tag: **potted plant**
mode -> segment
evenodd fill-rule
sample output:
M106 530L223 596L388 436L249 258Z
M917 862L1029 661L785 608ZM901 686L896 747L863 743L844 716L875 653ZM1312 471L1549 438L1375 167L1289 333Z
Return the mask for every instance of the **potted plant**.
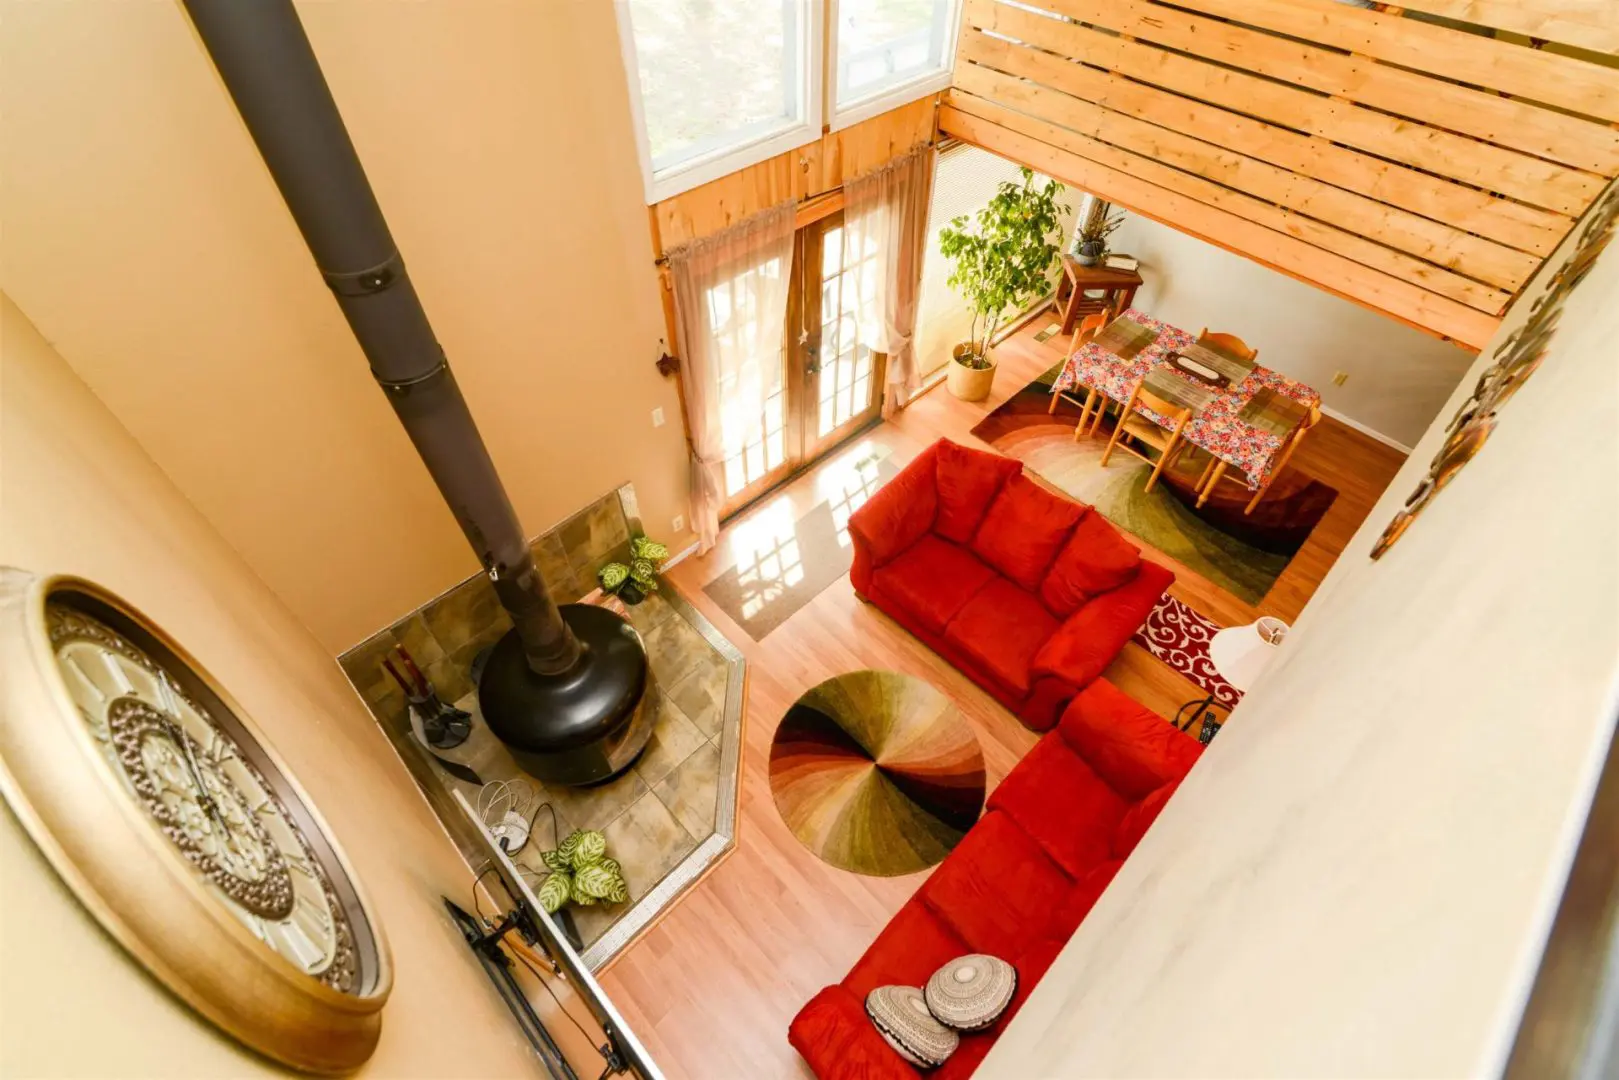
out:
M1123 222L1124 214L1112 214L1110 203L1087 196L1080 217L1073 244L1073 256L1080 265L1089 267L1100 264L1108 253L1107 239Z
M598 571L598 579L604 593L617 596L627 604L634 605L643 601L647 593L657 590L656 574L669 555L669 549L664 545L643 535L634 537L631 542L631 558L628 565L616 562L608 563Z
M987 205L977 213L975 227L969 228L967 216L959 216L939 233L940 252L955 263L947 284L959 290L973 311L968 340L954 347L946 379L951 393L962 400L979 401L990 395L995 367L991 351L996 333L1008 313L1018 311L1050 288L1048 273L1060 249L1051 237L1059 234L1059 217L1069 209L1056 201L1064 186L1053 180L1037 186L1031 169L1021 169L1021 183L1003 182Z
M537 891L537 898L548 913L555 914L567 903L588 907L599 902L622 903L628 899L628 889L619 863L607 855L606 839L600 831L576 830L560 843L556 850L541 853L542 862L549 872Z

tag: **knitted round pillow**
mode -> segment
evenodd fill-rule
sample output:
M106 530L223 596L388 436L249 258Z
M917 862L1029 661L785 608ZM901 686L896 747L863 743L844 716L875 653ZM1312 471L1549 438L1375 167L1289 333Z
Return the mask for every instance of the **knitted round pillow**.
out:
M939 1067L959 1046L959 1036L932 1016L921 990L914 987L891 985L876 988L868 994L865 1004L866 1012L881 1035L897 1053L909 1063L923 1069Z
M983 954L969 954L947 963L931 976L925 988L925 1002L932 1015L941 1023L956 1030L967 1032L979 1031L993 1024L1009 1006L1016 991L1017 975L1012 965L994 956Z

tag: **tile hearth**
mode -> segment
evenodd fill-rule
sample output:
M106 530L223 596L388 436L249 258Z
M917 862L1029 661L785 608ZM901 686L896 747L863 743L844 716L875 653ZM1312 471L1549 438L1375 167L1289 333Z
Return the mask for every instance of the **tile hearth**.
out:
M610 854L621 863L631 895L627 904L568 907L584 942L586 965L598 970L733 845L740 752L744 663L738 650L668 585L625 612L646 643L653 676L656 714L652 739L632 767L609 783L591 788L546 787L523 771L481 720L472 673L473 661L511 626L486 578L478 574L339 657L341 666L388 736L432 806L469 860L476 858L471 827L450 794L456 790L475 806L483 785L521 778L554 811L560 837L579 827L604 832ZM632 491L626 484L535 540L532 546L559 603L583 599L600 565L627 554L629 536L639 531ZM396 643L404 646L442 697L474 715L473 733L460 747L429 751L412 736L404 695L381 668L381 659ZM536 816L533 838L514 861L543 875L540 852L555 845L548 811ZM449 897L466 907L467 896Z

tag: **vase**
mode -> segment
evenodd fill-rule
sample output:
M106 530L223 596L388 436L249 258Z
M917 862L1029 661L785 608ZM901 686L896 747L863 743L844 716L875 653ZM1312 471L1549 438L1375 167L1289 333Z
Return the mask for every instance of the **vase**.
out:
M989 366L982 368L975 368L964 362L963 357L976 351L971 343L960 343L952 351L952 359L947 372L947 387L952 395L964 401L981 401L989 396L997 366L990 351L986 349L985 356Z
M624 603L633 606L640 604L645 598L645 591L635 582L631 580L625 582L620 588L616 594Z

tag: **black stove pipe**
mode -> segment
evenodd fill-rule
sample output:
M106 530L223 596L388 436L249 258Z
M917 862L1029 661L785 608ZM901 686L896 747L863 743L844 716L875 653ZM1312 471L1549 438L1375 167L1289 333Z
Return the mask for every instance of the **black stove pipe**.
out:
M582 649L550 595L523 536L520 524L414 289L291 0L183 0L187 12L283 196L317 264L370 363L370 367L512 617L528 668L541 675L562 674L578 665Z

